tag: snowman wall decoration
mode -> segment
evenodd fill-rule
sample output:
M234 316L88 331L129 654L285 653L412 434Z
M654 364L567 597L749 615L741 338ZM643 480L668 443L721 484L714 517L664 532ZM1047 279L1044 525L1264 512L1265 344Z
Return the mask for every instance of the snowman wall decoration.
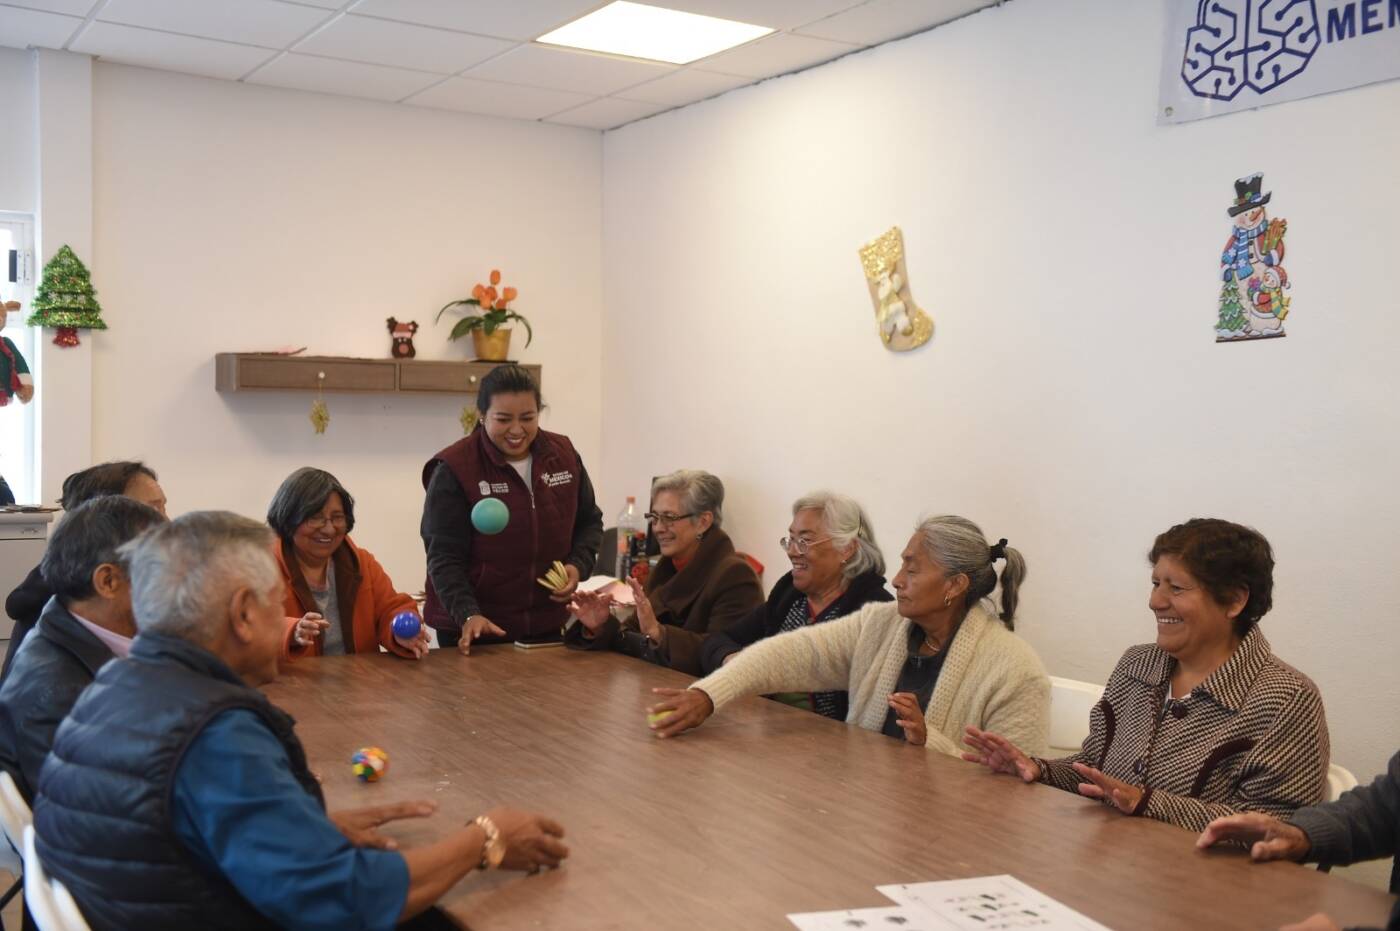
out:
M21 403L27 403L32 400L34 393L33 379L25 359L16 346L8 337L0 337L0 407L7 406L13 398L17 397ZM0 301L0 329L4 328L9 312L19 310L21 306L18 301Z
M1262 173L1257 173L1235 181L1236 199L1227 211L1235 224L1221 257L1221 285L1215 329L1217 343L1282 337L1291 299L1283 293L1291 286L1284 265L1286 220L1268 217L1265 209L1271 199L1271 192L1262 192Z

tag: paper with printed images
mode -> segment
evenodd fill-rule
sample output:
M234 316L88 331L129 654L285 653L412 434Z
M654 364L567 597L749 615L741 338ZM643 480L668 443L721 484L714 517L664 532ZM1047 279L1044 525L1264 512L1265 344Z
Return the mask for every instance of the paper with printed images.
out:
M949 931L949 926L944 921L922 907L894 906L823 912L792 914L786 917L801 931Z
M903 906L920 908L943 924L928 925L941 931L1020 931L1025 928L1043 931L1110 931L1105 926L1069 908L1010 875L1000 875L970 879L878 886L876 890Z

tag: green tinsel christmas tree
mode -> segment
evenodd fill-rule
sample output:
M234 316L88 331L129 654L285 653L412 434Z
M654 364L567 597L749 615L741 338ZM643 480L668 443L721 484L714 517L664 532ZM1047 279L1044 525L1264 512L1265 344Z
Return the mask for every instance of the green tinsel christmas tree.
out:
M106 329L88 270L69 246L64 244L46 265L32 305L34 311L27 320L28 325L54 327L59 330L52 342L60 346L69 347L78 345L77 328Z
M1216 328L1218 336L1238 333L1244 328L1246 321L1246 313L1240 301L1238 289L1232 282L1226 282L1222 287L1219 300L1219 316Z

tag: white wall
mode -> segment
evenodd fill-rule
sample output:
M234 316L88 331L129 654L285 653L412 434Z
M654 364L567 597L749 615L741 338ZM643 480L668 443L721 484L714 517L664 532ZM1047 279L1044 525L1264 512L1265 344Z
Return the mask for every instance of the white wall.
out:
M0 48L0 100L5 100L5 137L0 147L0 210L30 212L35 209L37 178L37 140L35 136L35 101L32 53L8 48Z
M94 99L96 251L102 271L94 277L110 330L94 336L94 457L141 457L157 468L174 512L221 507L260 517L279 482L296 467L310 463L333 471L357 497L357 541L377 554L398 586L412 593L424 582L419 471L428 457L462 435L457 419L465 398L327 394L331 427L318 438L307 418L313 394L216 394L213 371L214 353L307 345L312 353L388 357L387 316L419 321L419 358L470 358L469 344L447 344L448 316L435 328L432 315L498 266L521 292L516 306L534 323L536 338L522 360L542 364L548 428L568 433L595 469L600 449L601 141L596 132L468 116L224 82L98 63Z
M871 509L887 559L894 561L921 513L960 512L1023 550L1031 567L1019 628L1055 674L1103 681L1126 646L1152 638L1145 555L1156 533L1190 516L1217 515L1258 526L1277 548L1276 608L1263 625L1278 652L1318 680L1326 700L1336 760L1368 778L1400 744L1397 618L1400 508L1392 488L1400 449L1393 399L1400 389L1393 353L1400 326L1386 282L1400 242L1391 219L1400 213L1400 81L1167 129L1154 125L1163 5L1100 0L1018 0L921 35L626 127L604 136L604 409L608 411L600 494L610 507L646 489L647 476L678 467L708 467L727 482L727 527L769 566L768 582L787 569L778 547L792 498L819 485L853 493ZM1293 310L1285 340L1234 346L1213 343L1219 255L1229 233L1233 179L1262 169L1275 215L1287 218ZM891 355L878 342L856 248L897 223L904 231L913 296L935 319L933 343L909 355Z

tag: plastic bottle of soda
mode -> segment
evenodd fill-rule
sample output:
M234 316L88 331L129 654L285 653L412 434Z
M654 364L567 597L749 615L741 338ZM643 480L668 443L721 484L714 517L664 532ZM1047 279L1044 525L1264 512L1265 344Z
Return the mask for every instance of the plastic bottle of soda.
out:
M624 579L629 577L633 565L640 559L645 559L646 524L633 496L627 496L625 507L619 515L617 521L617 578Z

